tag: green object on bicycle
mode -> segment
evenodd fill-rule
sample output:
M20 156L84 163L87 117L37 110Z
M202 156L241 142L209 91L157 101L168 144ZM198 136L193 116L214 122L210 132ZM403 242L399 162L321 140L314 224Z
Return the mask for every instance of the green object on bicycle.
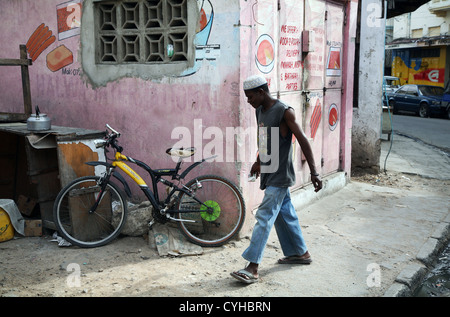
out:
M215 221L220 215L221 209L218 203L212 200L209 200L204 202L200 209L200 210L204 210L200 212L202 218L207 221ZM210 211L205 211L209 208L212 208L212 212Z

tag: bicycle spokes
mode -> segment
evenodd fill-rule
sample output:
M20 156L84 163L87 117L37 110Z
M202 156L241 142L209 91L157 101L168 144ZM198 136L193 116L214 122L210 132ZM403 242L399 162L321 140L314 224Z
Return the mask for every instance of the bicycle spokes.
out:
M93 247L103 245L115 238L120 232L126 218L126 208L125 201L114 184L108 183L100 188L98 184L98 177L86 177L77 180L71 183L63 189L57 198L54 209L54 216L56 225L64 238L73 244L83 247Z
M218 246L224 244L236 234L242 226L245 214L245 206L242 196L239 191L230 181L218 176L206 175L197 178L185 185L190 189L195 188L195 197L191 197L189 194L181 193L178 206L179 212L178 217L182 231L188 239L197 244L204 246ZM201 187L197 186L200 182Z

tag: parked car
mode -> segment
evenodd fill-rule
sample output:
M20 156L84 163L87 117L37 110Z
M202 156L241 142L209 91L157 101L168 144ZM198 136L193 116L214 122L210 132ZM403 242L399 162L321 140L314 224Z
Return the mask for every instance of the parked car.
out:
M447 119L450 119L450 80L447 84L447 86L445 89L443 97L442 106L444 114Z
M431 115L440 115L444 114L445 108L441 107L444 93L444 89L440 87L424 85L418 85L408 84L401 87L393 93L388 95L389 104L393 109L394 114L400 111L414 112L421 117L427 117Z

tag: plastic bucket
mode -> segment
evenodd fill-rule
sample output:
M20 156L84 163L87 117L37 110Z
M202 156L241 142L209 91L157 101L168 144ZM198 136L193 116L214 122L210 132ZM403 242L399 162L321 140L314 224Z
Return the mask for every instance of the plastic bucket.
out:
M14 237L14 232L15 232L11 222L8 214L4 209L0 208L0 242L8 241Z

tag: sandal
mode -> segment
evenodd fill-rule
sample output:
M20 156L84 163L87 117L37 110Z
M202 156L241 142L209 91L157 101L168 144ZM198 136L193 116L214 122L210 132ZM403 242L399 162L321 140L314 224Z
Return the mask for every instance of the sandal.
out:
M288 256L278 260L278 263L281 264L309 264L313 261L312 260L310 256L306 257L296 255L294 256Z
M244 269L238 270L240 271L230 273L231 276L235 278L239 281L246 284L250 284L254 283L258 281L258 277Z

